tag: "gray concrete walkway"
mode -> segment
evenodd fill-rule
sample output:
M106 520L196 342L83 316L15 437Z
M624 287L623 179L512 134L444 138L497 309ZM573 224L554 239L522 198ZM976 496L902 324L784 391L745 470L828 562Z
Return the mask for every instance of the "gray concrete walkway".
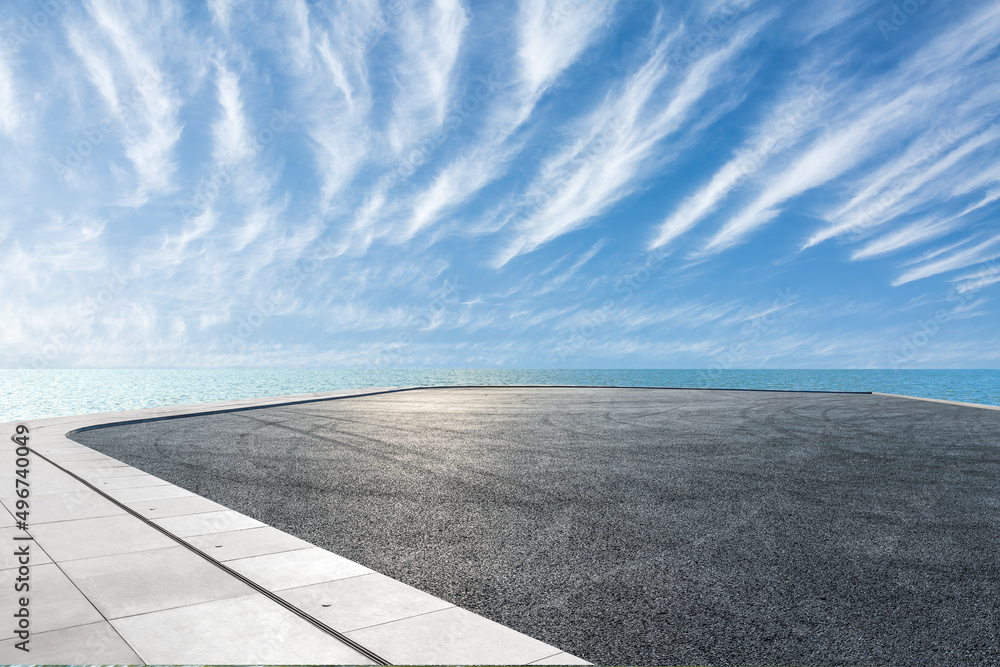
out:
M437 597L409 620L375 624L369 619L342 622L337 604L315 612L354 639L391 657L399 641L426 651L444 631L426 627L469 612L433 609L442 599L600 664L1000 664L1000 411L880 395L637 389L499 388L421 390L101 429L75 435L82 443ZM279 586L289 600L311 610L324 594L359 601L389 582L374 574L313 586L290 575ZM232 548L234 565L268 583L263 571L284 555L244 559L239 546ZM134 499L142 512L163 512L170 501ZM500 652L504 659L545 659L537 652ZM309 568L296 560L295 577Z
M28 421L28 474L19 476L15 423L0 424L0 503L0 586L4 591L0 613L6 620L0 630L0 663L153 664L329 664L344 663L587 664L572 655L409 586L189 490L66 438L66 432L102 423L165 417L366 393L352 391ZM261 490L280 488L281 480L274 476Z

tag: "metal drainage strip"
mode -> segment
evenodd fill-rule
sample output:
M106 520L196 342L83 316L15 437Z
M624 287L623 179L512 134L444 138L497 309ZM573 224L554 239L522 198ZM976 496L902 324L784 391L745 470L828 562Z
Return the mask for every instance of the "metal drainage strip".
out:
M112 497L72 471L68 470L44 455L29 447L30 452L61 470L122 509L227 573L341 642L379 665L392 665L390 662L299 608L295 606L204 552L183 540L141 514Z

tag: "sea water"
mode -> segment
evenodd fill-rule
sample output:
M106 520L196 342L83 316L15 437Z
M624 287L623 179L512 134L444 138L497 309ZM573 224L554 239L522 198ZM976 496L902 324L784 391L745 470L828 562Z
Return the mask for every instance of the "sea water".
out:
M872 391L993 405L1000 405L1000 370L785 370L595 369L532 370L504 369L380 370L300 369L78 369L0 370L0 421L5 421L195 403L371 387L443 385L508 385L512 384L644 386L843 391Z

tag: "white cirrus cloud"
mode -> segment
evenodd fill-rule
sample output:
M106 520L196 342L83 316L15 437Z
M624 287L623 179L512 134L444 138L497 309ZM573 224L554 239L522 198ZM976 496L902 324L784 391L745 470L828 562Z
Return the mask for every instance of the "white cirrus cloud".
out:
M936 275L956 270L977 264L988 262L1000 256L1000 250L996 249L1000 241L1000 234L985 240L970 247L964 248L941 258L919 264L905 272L892 282L893 286L897 286Z
M658 37L649 57L595 109L574 127L566 147L543 161L538 177L522 197L529 204L523 219L516 224L515 236L495 258L494 265L499 266L585 224L640 187L653 166L680 152L678 148L663 150L663 141L685 129L684 144L706 127L728 104L717 100L699 116L694 115L710 93L721 90L725 96L728 82L739 79L740 73L734 63L772 16L748 19L730 38L693 61L684 72L675 77L668 59L678 33Z

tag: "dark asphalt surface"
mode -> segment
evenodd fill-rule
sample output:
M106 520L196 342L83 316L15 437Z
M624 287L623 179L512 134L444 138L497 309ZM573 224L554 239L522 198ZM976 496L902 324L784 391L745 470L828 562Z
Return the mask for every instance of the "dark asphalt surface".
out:
M426 390L108 428L77 434L75 440L475 612L597 663L715 665L1000 665L1000 412L873 395L672 390L487 388Z

